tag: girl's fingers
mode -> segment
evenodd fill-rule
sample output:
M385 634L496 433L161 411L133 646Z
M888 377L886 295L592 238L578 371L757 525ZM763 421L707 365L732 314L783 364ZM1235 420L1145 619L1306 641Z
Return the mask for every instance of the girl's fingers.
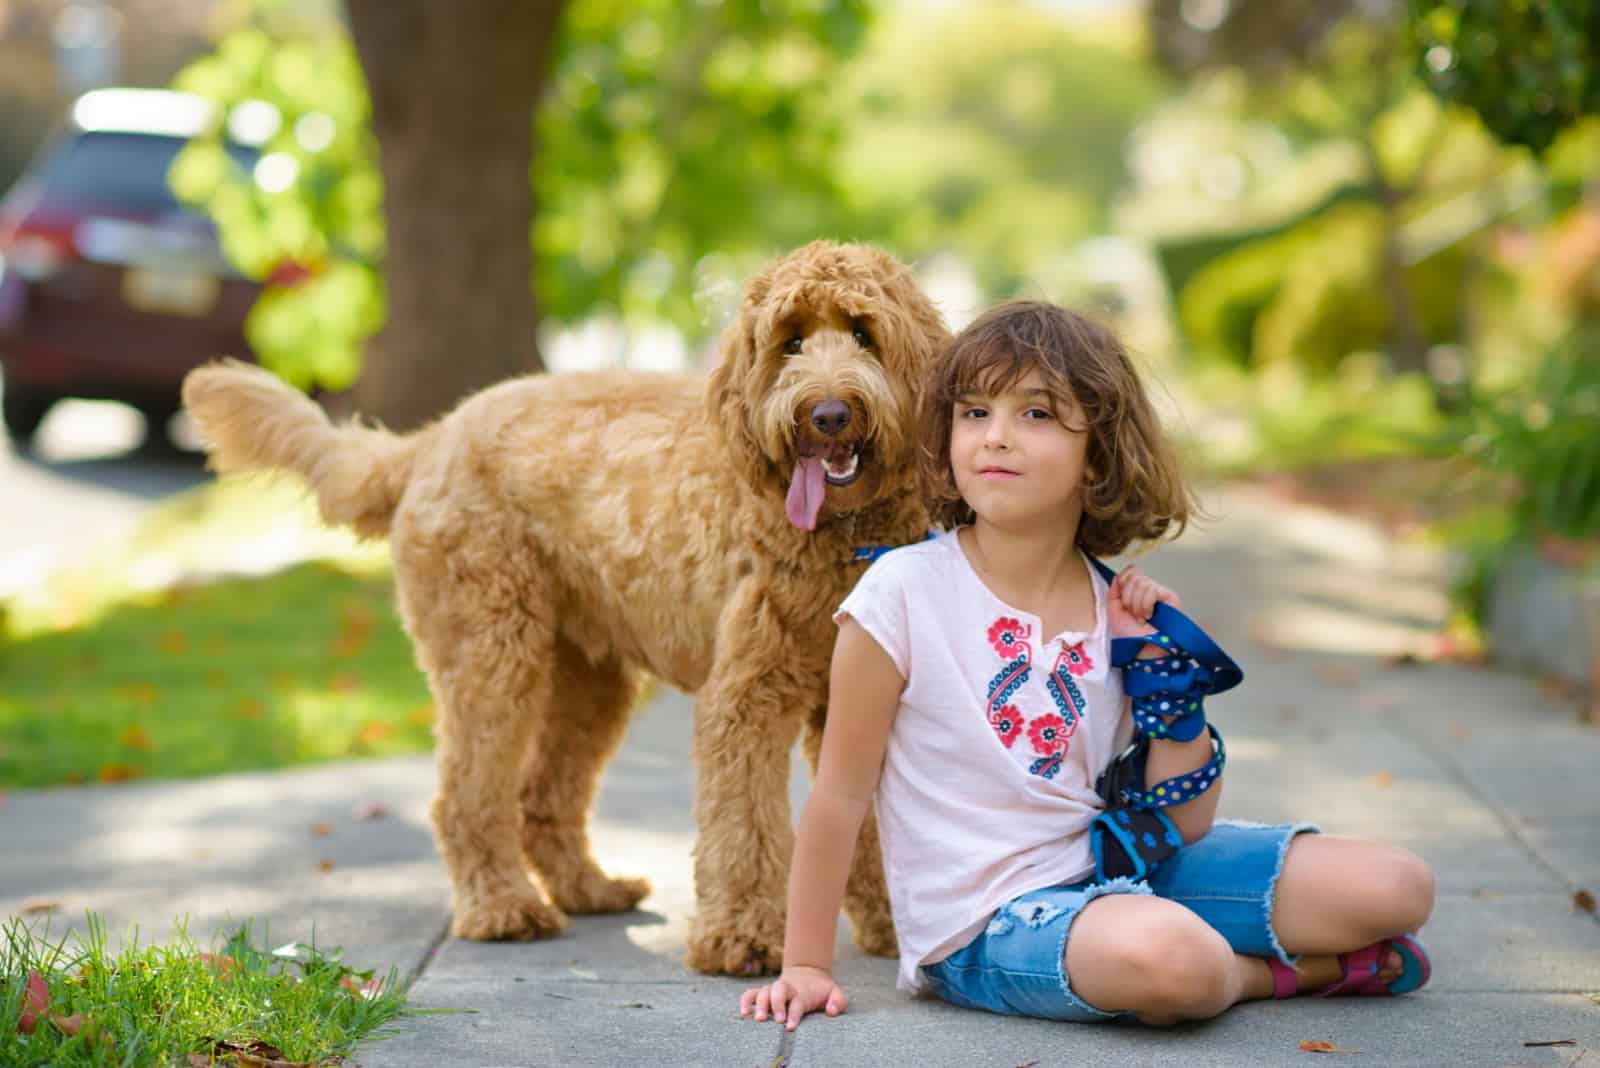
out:
M770 988L764 987L759 990L755 1002L755 1020L760 1021L766 1020L769 1012L770 1002Z
M845 1011L849 1000L841 989L835 987L828 997L825 1007L825 1012L830 1016L836 1016Z
M786 1009L790 999L790 993L786 984L781 981L772 984L772 1012L774 1020L778 1022L785 1022Z
M739 1008L741 1016L748 1016L752 1012L758 989L752 989L747 991L741 996Z

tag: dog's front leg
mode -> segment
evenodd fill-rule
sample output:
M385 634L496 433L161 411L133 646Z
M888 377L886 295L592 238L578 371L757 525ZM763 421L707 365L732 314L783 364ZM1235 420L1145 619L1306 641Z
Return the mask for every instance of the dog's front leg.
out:
M819 688L826 688L827 660L796 653L777 611L758 585L749 581L730 601L719 632L716 659L696 707L694 746L697 783L695 809L697 826L694 865L697 904L688 939L688 962L694 969L711 974L754 975L781 969L786 888L793 836L787 785L789 761L806 710L815 706Z

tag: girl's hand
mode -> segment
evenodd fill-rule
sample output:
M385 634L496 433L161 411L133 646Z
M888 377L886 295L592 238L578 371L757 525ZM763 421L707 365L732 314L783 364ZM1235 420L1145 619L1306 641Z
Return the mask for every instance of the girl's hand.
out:
M829 1016L837 1016L847 1009L847 997L828 972L815 967L798 966L785 969L777 980L767 986L750 989L743 994L740 1003L740 1016L753 1015L756 1021L764 1021L770 1012L774 1020L785 1025L788 1030L794 1030L805 1014L821 1009Z
M1181 602L1177 593L1145 575L1135 566L1129 566L1119 573L1111 584L1108 599L1108 618L1113 637L1138 637L1150 633L1149 618L1157 603L1165 603L1181 609Z

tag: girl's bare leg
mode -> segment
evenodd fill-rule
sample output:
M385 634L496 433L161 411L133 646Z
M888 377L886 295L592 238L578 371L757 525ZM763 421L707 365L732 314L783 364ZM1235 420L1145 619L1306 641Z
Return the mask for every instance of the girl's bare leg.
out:
M1240 1001L1272 997L1274 982L1265 959L1235 954L1224 938L1184 905L1149 896L1114 895L1093 900L1075 920L1068 940L1065 963L1074 993L1091 1005L1106 1011L1131 1011L1146 1024L1161 1025L1215 1016ZM1405 850L1359 840L1302 834L1291 844L1275 891L1272 926L1286 952L1300 957L1296 967L1299 992L1313 991L1337 981L1343 973L1337 955L1416 930L1426 921L1433 903L1433 876L1426 864ZM1402 961L1393 951L1380 962L1379 978L1388 982L1400 976Z

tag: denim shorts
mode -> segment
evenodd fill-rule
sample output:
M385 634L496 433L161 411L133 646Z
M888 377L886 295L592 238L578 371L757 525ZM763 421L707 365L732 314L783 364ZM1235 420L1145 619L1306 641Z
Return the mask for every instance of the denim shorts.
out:
M1234 821L1217 821L1205 837L1180 849L1143 884L1120 878L1101 884L1085 881L1026 892L997 910L987 927L971 943L921 970L931 992L951 1004L998 1013L1082 1022L1109 1020L1127 1013L1105 1012L1086 1003L1073 992L1065 967L1065 948L1071 924L1084 905L1105 894L1152 894L1187 906L1221 934L1238 954L1292 961L1283 951L1270 926L1274 890L1287 848L1296 834L1318 830L1311 824L1264 825Z

